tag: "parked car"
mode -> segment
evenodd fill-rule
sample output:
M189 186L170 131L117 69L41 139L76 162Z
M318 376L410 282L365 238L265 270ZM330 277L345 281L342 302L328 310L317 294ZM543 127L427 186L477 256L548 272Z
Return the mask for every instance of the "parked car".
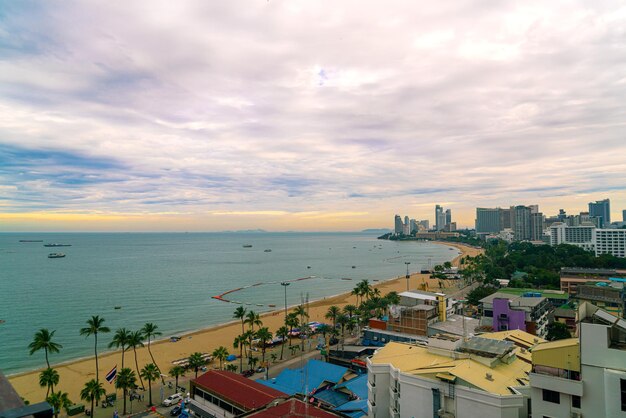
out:
M181 406L182 405L177 405L170 411L170 415L172 416L176 416L180 415L183 410ZM189 410L188 408L184 408L188 415L189 414Z
M244 377L249 377L253 375L254 374L254 370L250 369L252 370L246 370L241 373Z
M166 406L170 406L176 404L182 400L182 394L180 393L176 393L171 395L163 401L163 405Z
M254 372L259 373L265 372L266 369L264 367L260 366L256 369L256 371Z

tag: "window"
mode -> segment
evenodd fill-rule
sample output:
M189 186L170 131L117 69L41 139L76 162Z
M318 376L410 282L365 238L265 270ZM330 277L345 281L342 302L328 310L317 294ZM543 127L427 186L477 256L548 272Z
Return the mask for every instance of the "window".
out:
M581 407L581 397L576 395L573 395L572 398L572 407L580 409Z
M626 379L620 379L620 383L621 401L621 411L626 411Z
M544 389L543 388L542 393L543 401L548 402L559 404L560 404L560 393L555 391Z

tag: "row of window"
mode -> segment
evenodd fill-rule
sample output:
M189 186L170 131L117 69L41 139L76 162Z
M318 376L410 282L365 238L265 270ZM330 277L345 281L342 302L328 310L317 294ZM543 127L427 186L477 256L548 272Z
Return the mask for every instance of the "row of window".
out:
M201 390L195 386L194 397L201 398L215 405L231 414L236 415L242 414L244 411L240 409L235 407L219 398L212 395L211 394Z
M546 389L542 389L542 395L543 401L553 403L560 404L560 394L559 392ZM620 379L620 391L621 411L626 411L626 379ZM581 408L581 396L572 395L571 400L572 404L572 408Z

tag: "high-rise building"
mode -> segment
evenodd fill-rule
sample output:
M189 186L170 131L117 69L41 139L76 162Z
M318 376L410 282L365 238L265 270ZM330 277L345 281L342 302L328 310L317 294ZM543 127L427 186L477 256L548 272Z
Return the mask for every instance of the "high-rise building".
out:
M604 254L610 254L616 257L626 257L626 229L596 229L595 252L597 256Z
M553 246L561 244L566 244L578 246L588 251L595 251L596 232L597 230L594 224L588 224L580 226L569 226L564 223L555 223L550 228L550 244Z
M563 209L559 209L559 215L558 213L557 217L560 222L565 222L565 220L567 216L566 211Z
M401 234L403 231L403 224L402 219L400 215L395 215L394 224L394 232L397 234Z
M527 206L523 206L519 205L514 207L514 224L513 228L515 240L518 241L526 241L532 239L531 224L531 209Z
M415 219L410 219L409 227L409 231L411 234L418 231L417 221Z
M601 228L607 226L611 223L610 214L610 199L605 199L594 202L589 202L589 216L594 217L601 218L599 227Z
M626 222L626 209L622 211L623 221L624 222Z
M444 228L446 219L445 214L443 209L440 205L436 205L435 210L435 228L438 232Z
M531 213L530 217L531 229L531 240L536 241L541 241L543 237L544 223L544 215L540 212L534 212L536 213Z
M430 229L430 225L429 220L420 220L419 222L419 226L421 226L424 230L428 231Z
M447 225L451 224L452 220L451 209L446 209L445 214L445 224Z
M501 208L476 208L476 216L475 225L476 233L480 234L483 233L496 233L502 231L501 224Z
M513 229L514 221L514 211L513 207L509 207L511 208L504 208L500 209L500 224L501 230L508 229Z

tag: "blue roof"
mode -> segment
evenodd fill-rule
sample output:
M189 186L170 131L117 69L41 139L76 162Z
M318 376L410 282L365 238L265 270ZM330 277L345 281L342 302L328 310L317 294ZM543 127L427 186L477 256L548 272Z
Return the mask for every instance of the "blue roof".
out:
M609 280L615 282L619 282L626 283L626 278L620 278L610 277Z
M348 394L333 390L334 389L329 389L318 392L316 392L313 396L317 399L325 402L335 407L342 405L349 402L350 398Z
M355 400L344 404L334 409L337 411L340 411L345 414L351 417L358 418L367 414L368 409L367 400Z
M318 388L325 382L329 382L335 384L341 380L348 370L347 368L316 360L309 360L303 368L297 369L285 369L275 378L268 381L260 379L257 382L293 396L296 393L304 394L306 386L308 389L309 393Z
M364 374L341 384L336 386L335 389L346 388L360 399L363 400L367 400L368 396L367 380L367 376L368 375Z

